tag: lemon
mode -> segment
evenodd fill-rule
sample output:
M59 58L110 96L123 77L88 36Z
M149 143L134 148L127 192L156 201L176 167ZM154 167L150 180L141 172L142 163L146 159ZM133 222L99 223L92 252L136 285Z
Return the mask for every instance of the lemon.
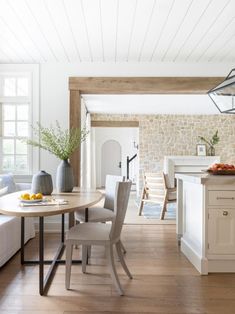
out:
M26 200L30 200L30 194L29 193L25 193L21 195L21 199Z
M37 193L36 195L36 199L42 199L43 197L42 193Z
M30 200L35 200L36 198L36 194L31 194L30 196Z

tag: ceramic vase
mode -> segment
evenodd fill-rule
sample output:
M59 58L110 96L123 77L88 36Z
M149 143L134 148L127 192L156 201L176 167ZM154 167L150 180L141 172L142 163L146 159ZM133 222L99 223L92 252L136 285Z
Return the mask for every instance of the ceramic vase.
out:
M53 187L52 178L50 174L43 170L42 170L33 176L31 189L32 193L41 193L44 195L49 195L52 193L53 189Z
M215 156L215 148L212 146L210 146L208 150L208 155L211 156Z
M56 184L57 192L72 192L74 185L74 181L73 170L68 160L62 160L59 165L57 169L56 180Z

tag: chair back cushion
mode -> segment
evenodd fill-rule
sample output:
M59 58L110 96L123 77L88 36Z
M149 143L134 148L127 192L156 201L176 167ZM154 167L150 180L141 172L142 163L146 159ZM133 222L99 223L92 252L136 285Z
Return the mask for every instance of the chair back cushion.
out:
M131 187L132 181L127 181L129 182L118 182L116 188L115 198L114 205L114 211L116 215L116 216L113 222L112 221L112 226L110 234L110 239L113 240L119 239L124 221L128 204Z
M110 210L114 211L114 202L116 187L117 182L123 182L125 179L126 178L122 176L108 175L106 176L105 191L105 195L104 208L110 209Z

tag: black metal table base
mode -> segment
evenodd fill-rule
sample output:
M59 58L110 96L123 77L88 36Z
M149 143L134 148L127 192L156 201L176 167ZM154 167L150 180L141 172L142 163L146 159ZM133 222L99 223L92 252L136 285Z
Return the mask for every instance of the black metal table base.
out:
M56 268L59 264L65 264L65 260L61 259L65 248L64 239L65 227L64 229L65 222L64 218L64 214L62 214L61 225L61 242L59 246L53 259L51 260L44 260L44 217L42 216L39 217L39 260L25 260L24 253L24 249L25 227L25 218L21 216L21 264L24 265L35 265L35 264L39 265L39 291L40 295L45 295L54 276ZM44 265L50 265L47 273L44 279ZM85 220L88 221L88 210L86 207L85 212ZM82 260L73 260L73 264L80 264Z

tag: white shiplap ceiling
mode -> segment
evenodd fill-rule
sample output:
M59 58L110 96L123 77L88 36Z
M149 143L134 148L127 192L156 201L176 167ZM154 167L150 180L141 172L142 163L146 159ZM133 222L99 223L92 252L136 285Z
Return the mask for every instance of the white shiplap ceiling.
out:
M189 63L196 62L200 63L207 62L235 62L235 0L229 0L0 0L0 63L34 63L57 62L181 62Z

